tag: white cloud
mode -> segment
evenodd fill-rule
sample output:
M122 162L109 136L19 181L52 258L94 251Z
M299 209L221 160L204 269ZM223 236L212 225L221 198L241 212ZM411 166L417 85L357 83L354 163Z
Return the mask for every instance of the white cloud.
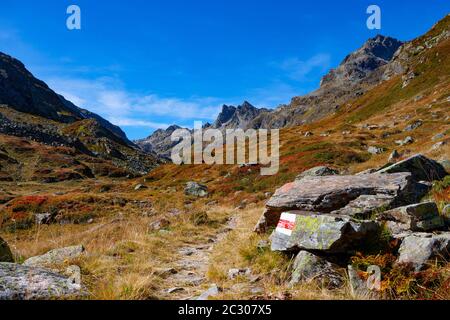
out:
M154 117L165 118L170 118L170 122L175 122L191 120L202 120L209 121L215 118L220 109L220 100L215 98L192 97L187 99L183 99L174 97L162 97L156 94L147 94L143 95L127 91L124 87L121 81L116 78L106 77L92 80L68 78L51 78L46 81L52 89L59 93L78 106L99 114L115 124L121 126L137 126L155 128L167 127L167 123L159 123L151 120Z
M280 81L274 81L274 82L265 87L260 88L256 88L249 91L250 101L255 105L261 107L276 107L281 104L285 104L289 103L292 98L301 94L300 90L295 88L291 85Z
M317 69L318 71L323 72L329 69L331 62L331 58L329 54L325 54L321 53L313 56L307 60L301 60L297 58L290 58L283 61L279 66L287 73L289 77L295 80L301 81L305 79L311 72Z
M132 119L124 118L114 119L116 118L111 118L110 121L115 124L119 126L128 127L143 127L153 129L165 129L170 126L169 124L165 123L160 123L149 121Z

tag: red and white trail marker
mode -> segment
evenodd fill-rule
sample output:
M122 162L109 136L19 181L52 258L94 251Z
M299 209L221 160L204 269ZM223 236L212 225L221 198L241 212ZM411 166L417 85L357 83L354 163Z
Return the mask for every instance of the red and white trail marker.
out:
M282 213L280 220L276 229L276 232L287 235L287 236L291 236L293 231L295 227L296 220L296 216L295 214L287 213Z

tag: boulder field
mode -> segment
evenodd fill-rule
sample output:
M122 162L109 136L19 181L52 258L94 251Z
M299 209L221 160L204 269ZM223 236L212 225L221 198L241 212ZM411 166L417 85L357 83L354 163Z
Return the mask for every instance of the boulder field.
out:
M407 264L417 271L423 270L430 259L445 259L449 257L450 247L450 234L445 212L440 213L436 203L422 200L430 191L433 181L440 180L447 176L446 170L437 162L422 155L416 155L394 164L389 164L380 169L369 170L357 175L338 175L335 170L322 167L314 168L299 176L294 182L286 184L276 191L266 204L266 208L255 228L255 233L270 233L271 250L296 255L292 268L291 285L303 281L320 280L333 288L344 282L344 276L339 274L338 269L349 262L348 258L357 252L366 253L378 245L380 249L379 253L383 253L380 244L382 240L395 241L397 260L396 264ZM358 273L350 266L349 271L354 275Z

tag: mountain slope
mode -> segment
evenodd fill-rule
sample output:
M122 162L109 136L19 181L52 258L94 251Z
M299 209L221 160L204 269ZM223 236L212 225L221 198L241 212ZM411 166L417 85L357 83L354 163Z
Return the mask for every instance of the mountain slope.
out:
M19 137L19 141L32 141L48 147L42 146L42 150L64 147L72 149L73 157L88 157L94 159L98 159L98 163L105 161L104 165L109 168L102 171L114 174L122 170L122 175L133 174L142 174L147 172L158 163L153 156L144 154L140 149L129 140L121 129L100 116L89 111L78 107L53 91L42 81L34 77L21 62L5 54L0 53L0 135ZM7 179L39 179L38 161L31 165L27 154L15 153L14 161L22 167L32 166L35 168L21 169L21 174L12 170L10 176L3 171ZM45 171L50 173L43 175L42 180L54 180L57 175L51 171L62 169L69 169L56 161L53 169L50 163ZM77 178L90 177L95 174L78 174L68 175ZM3 146L4 151L15 152L8 146ZM0 169L9 167L8 164L0 163ZM35 146L36 154L40 154L39 147ZM4 141L11 141L5 136ZM55 149L55 154L62 151ZM87 162L96 163L90 160Z
M274 110L264 109L258 109L246 101L238 107L223 105L222 110L213 124L207 127L219 129L281 128L310 123L338 110L347 100L360 96L382 81L386 79L385 69L403 43L393 38L379 35L369 40L360 48L347 56L339 66L324 76L319 89L307 95L300 97L294 97L289 105L284 105ZM162 135L160 131L148 138L135 142L146 150L156 150L165 156L172 145L167 142L167 135ZM160 146L155 149L151 145Z
M395 53L403 43L392 38L379 35L374 38L370 39L358 50L348 55L338 67L332 70L322 78L321 84L319 89L309 94L299 97L294 97L289 105L282 106L268 114L263 114L252 122L251 127L258 128L279 128L299 125L312 122L338 110L348 100L356 97L362 95L384 79L384 75L383 68L388 65Z

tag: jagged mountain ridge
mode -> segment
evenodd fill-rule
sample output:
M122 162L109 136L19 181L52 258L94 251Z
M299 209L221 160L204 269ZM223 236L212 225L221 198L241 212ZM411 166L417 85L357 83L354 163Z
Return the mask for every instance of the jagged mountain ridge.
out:
M384 79L382 68L388 64L403 43L393 38L379 35L367 41L361 48L347 56L337 68L332 70L323 77L319 89L307 95L300 97L294 97L289 105L283 105L273 110L256 108L246 101L238 107L223 105L222 109L213 124L206 125L206 127L219 129L280 128L308 123L318 119L338 109L340 105L350 99L359 96ZM152 151L166 158L174 144L170 140L173 126L166 130L159 130L145 139L134 142L145 151Z
M221 111L213 124L208 123L204 125L205 129L209 128L222 130L231 129L245 129L249 127L254 119L260 115L265 113L269 113L270 109L261 109L255 107L245 100L242 105L237 106L223 105ZM174 131L182 128L176 125L173 125L166 129L158 129L148 137L144 139L134 141L134 143L146 152L152 152L165 159L169 159L170 157L171 150L178 142L171 141L171 136Z

